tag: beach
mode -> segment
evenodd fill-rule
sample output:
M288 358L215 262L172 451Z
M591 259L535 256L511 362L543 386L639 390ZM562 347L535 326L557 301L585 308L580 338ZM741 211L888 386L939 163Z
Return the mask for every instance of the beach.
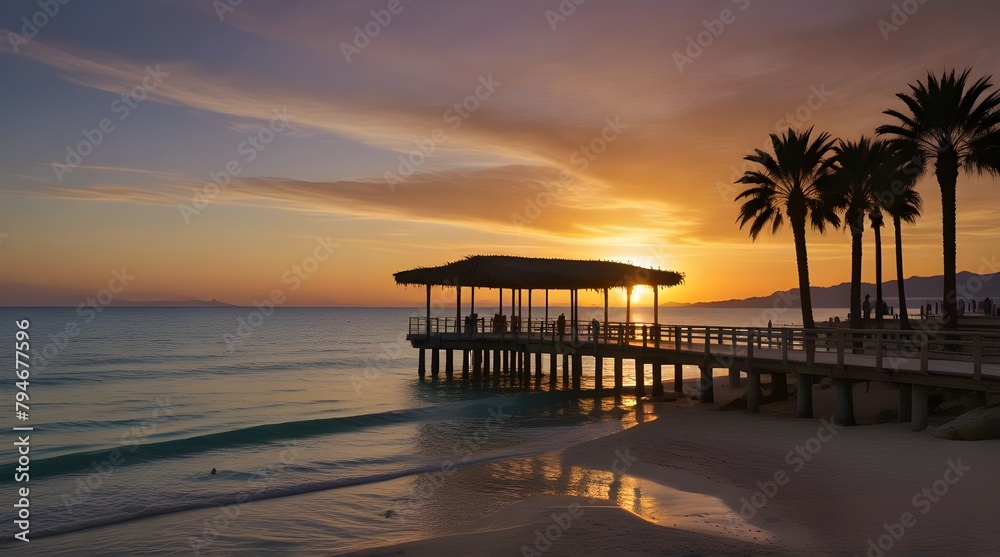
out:
M539 465L538 482L562 481L566 494L529 497L476 516L476 509L493 509L496 505L480 486L485 470L460 470L446 485L456 522L449 535L350 553L354 556L407 555L840 555L997 555L1000 544L994 521L1000 508L1000 484L994 476L1000 441L960 442L935 439L934 432L946 418L934 418L928 430L914 434L907 423L872 424L880 412L895 405L895 391L887 385L855 385L857 427L843 427L833 424L834 389L815 386L816 419L794 419L794 401L766 404L760 414L718 410L742 391L729 389L722 378L716 378L716 403L703 405L684 400L637 405L641 423L625 431L529 460L508 462L509 467ZM573 483L583 476L602 478L606 481Z

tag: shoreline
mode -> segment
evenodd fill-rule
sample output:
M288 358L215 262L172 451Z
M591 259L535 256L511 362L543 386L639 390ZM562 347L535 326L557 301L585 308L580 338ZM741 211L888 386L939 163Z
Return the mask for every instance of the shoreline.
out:
M835 390L816 385L814 395L817 419L794 419L794 400L764 405L760 414L718 410L743 392L716 378L716 403L703 405L684 399L674 402L644 402L635 406L637 426L537 458L517 459L467 470L442 490L442 510L439 528L424 539L346 553L354 557L388 555L665 555L882 555L905 551L907 555L995 555L1000 547L1000 535L993 526L1000 511L1000 483L993 478L1000 440L971 442L937 440L933 434L945 420L935 419L926 431L913 433L907 424L891 423L842 427L832 424ZM895 407L895 391L889 385L854 386L858 424L871 423L882 410ZM528 465L537 484L517 488L535 495L519 498L504 490L504 467L516 467L523 478ZM646 411L656 414L655 420L644 419Z

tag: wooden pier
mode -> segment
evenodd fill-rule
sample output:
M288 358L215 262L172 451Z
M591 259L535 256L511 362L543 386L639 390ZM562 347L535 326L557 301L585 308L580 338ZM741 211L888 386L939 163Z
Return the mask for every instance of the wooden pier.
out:
M771 400L788 399L787 376L795 376L798 417L813 417L812 386L817 379L828 378L837 386L837 422L854 425L852 385L861 381L879 381L894 385L899 391L899 421L911 421L914 432L927 428L929 389L942 388L988 393L1000 393L1000 331L939 331L932 322L921 322L927 329L912 331L881 329L724 327L659 324L658 288L682 283L684 275L613 262L522 258L501 256L477 256L439 267L415 269L396 273L396 283L422 285L426 287L426 308L422 316L411 317L407 339L419 352L418 376L439 377L443 369L446 379L470 381L512 384L528 389L547 379L551 386L558 386L560 374L564 388L581 390L585 358L593 358L595 395L632 389L637 397L658 397L664 393L663 366L673 366L672 391L683 389L683 365L697 366L701 370L697 394L702 403L714 402L714 369L727 369L732 386L746 384L748 412L758 411L763 399L761 375L770 375ZM631 322L631 288L641 284L653 288L653 323ZM580 289L604 291L604 320L578 318ZM455 317L431 317L432 286L455 290ZM499 289L500 299L493 319L476 316L475 288ZM609 321L608 291L612 288L626 289L625 321ZM550 317L549 289L570 291L570 316ZM544 290L544 314L533 319L532 290ZM634 361L636 372L633 385L624 384L624 361ZM472 289L468 313L463 314L462 289ZM651 385L645 385L645 366L653 368ZM606 362L611 359L611 381L605 382ZM510 305L505 309L503 291L510 289ZM528 302L526 314L523 302L526 289Z
M927 426L927 393L931 387L995 393L1000 392L1000 334L977 331L933 334L921 331L828 329L715 327L615 322L610 323L568 322L560 333L560 322L549 318L526 323L522 332L496 328L490 320L480 319L470 325L469 319L412 317L407 338L420 353L418 374L427 377L426 350L431 352L430 374L436 378L442 372L440 352L445 352L445 377L455 378L454 354L459 354L462 380L515 384L528 388L547 379L551 386L558 385L561 371L564 387L580 390L584 357L593 359L595 393L599 396L632 387L637 396L659 396L664 392L663 366L673 366L672 391L682 390L682 365L700 367L699 395L702 402L713 402L713 374L716 369L728 370L732 384L746 384L748 411L757 411L762 401L761 375L795 375L798 386L797 407L799 417L812 417L811 384L825 376L838 384L838 422L853 423L850 385L862 381L879 381L895 385L900 391L899 415L903 421L912 421L914 431ZM622 371L626 360L635 361L636 383L625 385ZM648 364L653 369L651 385L645 385L642 372ZM611 360L613 381L605 380L606 360Z

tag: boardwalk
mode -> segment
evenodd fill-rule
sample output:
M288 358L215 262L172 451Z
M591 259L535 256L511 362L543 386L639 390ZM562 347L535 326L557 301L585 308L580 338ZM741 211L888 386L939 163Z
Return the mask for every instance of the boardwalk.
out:
M1000 333L972 331L936 334L926 331L772 328L740 328L606 322L569 322L560 333L558 321L549 318L501 325L489 319L411 317L408 339L420 352L420 377L426 374L425 350L431 350L432 373L439 371L439 351L446 351L446 376L452 377L454 352L460 352L462 377L480 381L505 375L529 387L533 361L535 379L543 377L542 354L548 355L550 379L555 382L559 356L563 356L563 373L572 377L572 388L579 388L583 357L594 358L596 391L602 391L604 359L613 359L614 389L623 389L622 360L634 360L637 366L653 366L652 396L663 392L662 365L674 365L674 390L680 390L681 365L695 365L702 369L701 400L712 401L712 369L728 369L734 382L745 376L749 411L756 411L761 402L760 374L794 374L800 387L798 397L799 415L811 415L811 389L801 388L820 376L835 379L842 401L840 418L847 423L853 422L850 384L859 381L879 381L894 384L900 388L900 416L913 415L914 430L926 426L927 389L935 387L1000 393ZM637 374L636 392L640 397L647 393L641 374Z

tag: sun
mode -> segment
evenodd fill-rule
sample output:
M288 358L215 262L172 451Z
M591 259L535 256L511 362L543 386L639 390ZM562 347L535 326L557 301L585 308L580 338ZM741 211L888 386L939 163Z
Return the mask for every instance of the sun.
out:
M648 300L650 295L652 294L652 289L645 285L638 285L633 288L631 296L631 303L634 305L642 303L646 300Z

